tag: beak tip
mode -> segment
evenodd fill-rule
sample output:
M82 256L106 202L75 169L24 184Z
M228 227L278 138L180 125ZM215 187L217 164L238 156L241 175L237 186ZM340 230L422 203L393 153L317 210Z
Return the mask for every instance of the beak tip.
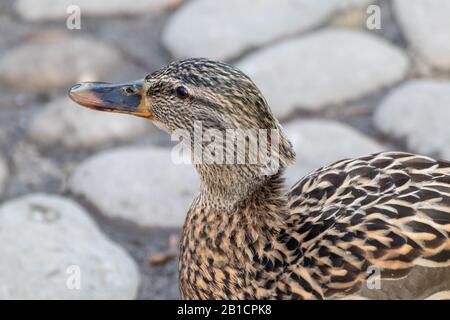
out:
M68 93L68 97L72 100L74 101L74 94L71 89L70 91L69 89Z
M69 90L68 95L71 100L78 104L82 106L91 108L97 105L101 106L102 102L101 100L97 98L94 92L92 91L87 83L80 83L72 86Z
M83 84L79 83L74 85L69 89L69 93L71 93L75 92L83 86L81 85Z
M68 92L68 96L75 102L77 102L76 97L76 96L80 94L82 90L83 84L79 83L80 84L76 84L71 87Z

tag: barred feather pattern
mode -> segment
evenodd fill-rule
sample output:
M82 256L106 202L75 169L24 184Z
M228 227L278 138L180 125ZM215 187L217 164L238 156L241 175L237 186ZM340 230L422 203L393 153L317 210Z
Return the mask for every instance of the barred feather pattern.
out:
M379 268L382 279L401 279L407 277L412 268L419 266L430 268L444 268L450 266L450 163L408 153L386 152L355 159L342 160L322 168L310 174L293 186L288 195L289 201L290 217L288 223L288 232L298 245L299 261L290 265L287 272L291 278L295 274L294 278L301 278L304 285L300 291L302 297L338 298L357 293L373 268ZM450 278L441 280L450 284Z
M273 178L263 189L231 212L225 212L208 204L200 197L193 203L183 229L180 260L180 287L183 299L320 299L417 298L450 299L450 163L407 153L387 152L354 159L341 160L309 174L291 188L287 195L283 194L281 174ZM380 273L381 287L368 291L366 283L375 267Z

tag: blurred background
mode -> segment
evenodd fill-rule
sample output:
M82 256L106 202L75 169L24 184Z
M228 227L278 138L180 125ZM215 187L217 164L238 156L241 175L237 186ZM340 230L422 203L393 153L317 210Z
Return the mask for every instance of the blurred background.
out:
M197 177L190 166L174 165L170 160L170 139L144 120L120 115L100 113L78 107L66 97L71 85L83 80L122 81L141 78L174 60L185 57L206 57L229 62L238 66L256 82L295 145L298 162L287 171L289 186L310 171L334 160L387 150L404 150L450 160L450 0L277 0L137 0L133 1L87 0L0 0L0 299L34 298L93 299L179 299L177 280L177 239L186 211L198 187Z

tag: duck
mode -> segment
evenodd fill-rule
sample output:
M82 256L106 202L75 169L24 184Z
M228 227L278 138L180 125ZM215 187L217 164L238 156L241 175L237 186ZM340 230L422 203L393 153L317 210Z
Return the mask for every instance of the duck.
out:
M285 169L296 160L293 147L261 92L251 79L235 66L204 58L189 58L173 62L140 80L115 84L103 82L85 82L74 85L69 91L70 98L81 106L96 110L129 114L150 120L159 128L171 135L179 131L184 132L187 147L191 147L191 157L196 146L208 156L192 162L200 180L200 189L187 212L179 243L179 286L182 299L405 299L450 299L450 162L412 153L389 151L336 161L309 173L289 189L284 186ZM255 153L248 143L238 150L238 141L250 142L249 137L232 141L225 150L243 161L223 161L218 150L226 144L219 139L211 153L211 140L194 143L195 130L202 136L211 131L218 135L230 132L276 132L266 143L259 155L274 147L269 161L248 161ZM148 162L148 170L152 170L152 164Z

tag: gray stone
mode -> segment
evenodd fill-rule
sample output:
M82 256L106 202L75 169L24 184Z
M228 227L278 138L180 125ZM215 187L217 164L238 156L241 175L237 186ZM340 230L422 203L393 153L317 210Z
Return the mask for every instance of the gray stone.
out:
M55 39L31 41L12 49L0 58L0 82L21 90L39 90L44 91L55 88L67 87L81 80L95 80L103 78L124 63L123 59L115 49L97 40L81 37L72 38L63 36L55 36Z
M432 66L446 70L450 70L450 1L444 0L395 0L394 3L395 12L405 35L413 48L425 62Z
M136 265L126 252L104 236L85 211L73 201L57 196L45 194L35 194L9 201L0 207L0 243L7 244L0 247L0 299L132 299L136 297L139 284L139 276ZM79 285L77 280L79 274Z
M0 156L0 196L1 196L3 192L7 182L9 173L8 171L8 167L5 160Z
M450 81L428 80L412 80L393 90L380 104L377 109L374 117L374 121L377 128L385 134L398 139L404 139L409 149L423 154L432 155L436 155L445 159L450 160Z
M98 0L94 1L90 0L60 0L56 1L50 0L18 0L15 5L16 12L24 19L31 21L66 19L71 14L67 12L69 7L75 5L81 9L81 18L85 15L90 16L102 16L119 15L123 14L130 15L150 13L159 13L169 8L181 0L135 0L131 3L119 0Z
M310 34L306 36L286 41L254 53L244 59L238 65L243 71L253 79L267 99L275 114L280 117L286 116L296 108L315 110L332 103L341 103L347 100L354 99L375 91L401 80L407 72L409 64L407 57L399 50L382 39L364 32L341 29L333 30L328 29Z
M71 191L84 197L99 208L104 215L126 219L134 222L142 226L174 226L178 227L182 225L186 213L198 188L198 180L191 165L174 164L171 158L171 150L155 147L147 148L128 148L109 151L96 155L82 163L73 174L69 182L69 187Z
M39 192L42 190L52 190L54 193L63 189L63 182L65 178L65 168L50 158L43 156L38 150L36 145L21 141L14 145L10 155L12 167L14 168L14 174L10 176L7 192L8 197L26 194L32 192Z
M278 0L275 5L272 0L232 0L222 1L196 0L188 3L172 16L163 34L163 43L175 58L200 56L222 60L229 59L238 56L250 49L261 46L278 39L305 31L319 25L335 12L348 7L364 5L372 1L366 0L331 0L327 1L305 0Z
M148 120L135 117L126 117L118 114L98 112L81 107L66 97L61 97L44 106L33 118L28 133L32 140L43 145L61 144L68 148L93 147L106 142L126 140L135 137L144 133L150 129L151 125Z
M377 142L346 125L341 123L327 120L303 120L287 124L285 127L286 133L293 144L296 154L296 160L295 164L286 170L287 186L291 186L303 177L310 172L330 163L343 159L366 155L385 150L385 148Z
M122 81L125 79L139 79L150 73L163 67L167 64L167 53L163 47L157 44L160 44L161 31L167 19L164 14L149 18L146 16L129 19L112 19L102 20L101 24L96 24L96 28L95 35L115 46L131 60L136 63L134 75L119 73L117 80ZM127 64L127 70L131 69L131 65Z

